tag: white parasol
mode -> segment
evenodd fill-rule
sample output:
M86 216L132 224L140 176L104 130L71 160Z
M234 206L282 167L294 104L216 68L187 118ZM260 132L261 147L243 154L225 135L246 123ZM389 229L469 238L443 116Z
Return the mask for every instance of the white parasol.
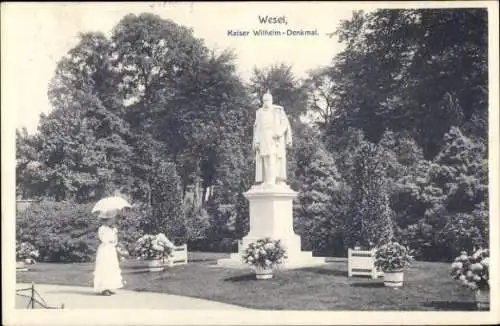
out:
M117 196L113 196L111 197L107 197L100 200L95 204L92 210L92 213L97 212L105 213L111 211L118 210L122 209L126 207L131 207L131 206L124 198Z

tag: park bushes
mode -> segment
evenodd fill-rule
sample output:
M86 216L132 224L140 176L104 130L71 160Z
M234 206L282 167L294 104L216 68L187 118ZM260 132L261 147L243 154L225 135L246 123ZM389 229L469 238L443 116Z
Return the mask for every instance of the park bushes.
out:
M44 201L34 204L23 211L17 213L16 241L32 243L40 251L39 261L54 262L88 262L94 260L98 244L97 231L100 225L98 218L90 212L94 204L78 204L71 202L59 202ZM141 227L144 218L144 211L138 207L130 210L118 220L119 240L127 249L142 234Z
M464 250L468 251L489 246L489 219L487 197L487 171L486 148L479 139L465 135L458 127L452 127L444 137L445 142L440 152L432 159L425 159L421 147L410 137L388 132L376 143L368 142L361 131L351 130L351 136L344 144L340 143L331 151L336 159L331 163L325 158L318 159L312 154L308 155L309 160L297 154L297 159L304 167L298 166L299 197L294 206L295 230L301 235L303 248L322 256L345 256L348 246L370 247L369 242L391 238L412 248L416 259L428 261L450 261ZM304 145L299 142L296 146Z
M43 201L34 204L17 214L17 218L16 239L21 242L25 241L31 243L39 250L40 254L39 260L51 262L80 262L91 261L94 257L98 243L96 237L97 230L99 226L98 220L90 214L93 205L83 204L76 204L68 202L55 202Z

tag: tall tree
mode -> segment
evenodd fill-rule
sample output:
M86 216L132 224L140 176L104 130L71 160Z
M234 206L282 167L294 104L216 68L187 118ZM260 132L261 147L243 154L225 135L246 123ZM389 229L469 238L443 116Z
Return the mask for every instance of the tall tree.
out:
M186 222L183 207L183 199L182 195L181 182L174 163L166 161L159 161L155 166L154 174L156 177L152 184L152 200L151 219L147 229L152 233L162 232L172 239L175 239L183 243L186 239Z
M46 174L46 170L43 164L40 160L39 151L41 148L40 138L36 135L29 135L25 127L20 130L16 130L16 196L25 199L29 199L38 198L44 195L45 193L47 179Z
M337 172L333 158L322 146L318 146L310 158L310 163L305 168L300 178L300 185L298 196L294 204L294 212L296 223L296 230L306 242L306 247L322 253L338 253L342 251L342 226L339 214L342 207L341 199L343 188L340 183L340 178ZM335 243L340 241L340 245Z
M355 127L363 130L368 140L377 142L386 129L398 132L408 130L423 149L425 157L431 159L438 153L443 142L443 137L452 125L457 125L471 134L482 137L486 136L487 87L487 11L483 9L412 9L408 10L380 10L370 13L357 12L351 20L343 22L337 33L340 41L346 43L346 48L335 59L331 77L335 82L334 93L337 97L337 118L330 126L330 132L339 134L348 127Z
M49 85L49 98L53 109L47 116L42 115L38 131L40 141L39 158L46 170L46 195L58 200L73 199L80 201L88 201L100 196L126 183L129 170L126 164L130 151L127 141L127 126L119 114L120 105L113 88L112 75L109 65L110 43L102 34L96 33L80 34L80 43L67 54L58 64L55 76Z
M389 194L387 185L386 168L381 149L377 145L364 141L356 152L353 168L348 181L351 187L351 194L350 215L349 220L345 222L347 240L350 246L358 244L366 248L373 248L392 240L393 236L393 213L390 207Z
M308 102L307 111L311 119L324 131L333 121L336 117L337 96L335 92L335 83L331 76L331 67L321 67L310 72L308 78L305 83L308 91Z
M244 87L235 74L234 55L228 51L217 52L208 50L201 40L194 37L191 30L170 21L151 14L140 15L127 15L115 28L112 37L115 59L113 65L120 76L119 89L127 103L127 118L135 130L149 133L157 140L164 144L170 158L177 163L184 188L190 184L198 182L197 178L201 178L208 187L215 182L215 172L220 156L223 139L247 130L248 117L244 109L248 107Z
M305 113L307 108L307 87L292 73L292 67L283 63L272 65L263 69L255 68L249 85L251 93L256 97L254 102L257 106L261 102L262 96L269 90L272 94L274 104L283 106L292 122L297 120L301 114Z

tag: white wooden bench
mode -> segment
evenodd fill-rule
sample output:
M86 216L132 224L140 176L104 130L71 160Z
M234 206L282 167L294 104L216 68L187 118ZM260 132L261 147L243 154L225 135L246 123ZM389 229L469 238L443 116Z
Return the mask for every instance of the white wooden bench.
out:
M170 260L169 258L168 266L171 267L178 265L183 265L188 263L188 255L187 244L185 244L180 246L175 246L173 250L173 256Z
M360 250L348 249L348 278L356 275L365 276L369 276L373 279L383 276L383 272L378 270L374 265L375 259L375 255L376 249L368 250Z

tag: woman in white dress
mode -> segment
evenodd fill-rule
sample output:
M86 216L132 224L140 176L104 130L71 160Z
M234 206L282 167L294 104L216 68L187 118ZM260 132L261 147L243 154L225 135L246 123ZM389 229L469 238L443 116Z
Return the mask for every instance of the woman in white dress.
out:
M114 219L117 214L101 214L100 217L103 223L98 230L98 238L100 242L97 252L94 275L94 291L108 296L114 294L116 289L119 289L123 287L123 283L119 264L117 248L118 241L117 230L114 226Z

